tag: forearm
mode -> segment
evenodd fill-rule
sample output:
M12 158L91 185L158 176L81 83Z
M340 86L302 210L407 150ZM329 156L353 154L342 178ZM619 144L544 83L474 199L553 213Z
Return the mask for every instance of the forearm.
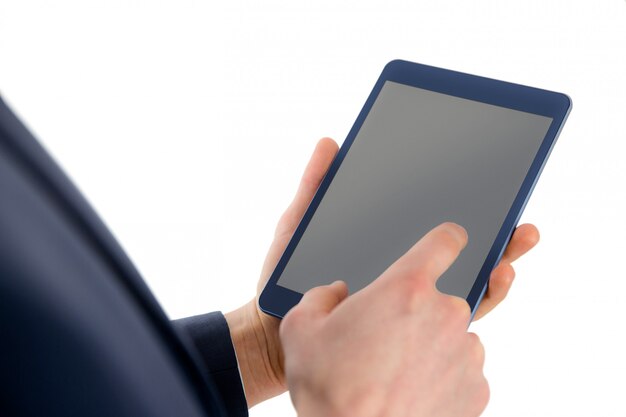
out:
M267 329L268 325L278 327L278 320L270 317L262 317L256 306L257 301L253 300L243 306L225 315L230 331L231 337L235 350L247 401L249 407L285 392L286 388L282 366L283 362L282 353L276 329ZM267 334L276 335L276 337L268 337Z

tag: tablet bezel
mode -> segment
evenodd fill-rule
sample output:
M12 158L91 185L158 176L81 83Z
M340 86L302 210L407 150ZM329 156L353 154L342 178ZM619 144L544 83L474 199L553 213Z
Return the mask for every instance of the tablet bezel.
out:
M262 311L273 316L281 318L301 300L302 294L276 284L296 247L365 120L385 82L390 81L431 91L520 111L549 117L553 120L533 161L514 201L469 293L467 300L474 314L487 288L491 271L499 261L513 232L571 109L572 103L570 98L565 94L473 75L401 60L394 60L387 64L381 74L329 169L264 288L259 298L259 306Z

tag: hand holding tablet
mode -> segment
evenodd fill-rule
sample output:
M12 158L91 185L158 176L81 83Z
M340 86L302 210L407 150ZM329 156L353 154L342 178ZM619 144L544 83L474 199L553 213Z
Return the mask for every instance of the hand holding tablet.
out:
M384 70L283 254L259 299L260 309L280 318L296 304L308 289L340 279L345 281L352 293L366 287L434 226L447 221L458 223L468 230L469 244L465 251L436 284L440 291L466 299L474 313L485 292L490 273L497 264L512 233L570 109L571 103L568 97L561 94L402 61L392 61Z
M475 319L486 314L505 297L511 285L514 274L511 264L535 245L539 237L534 225L515 226L524 204L569 110L569 99L559 94L409 63L394 61L387 66L339 153L335 142L326 138L319 142L304 173L295 198L281 218L262 270L255 299L241 308L226 314L237 353L249 407L286 390L283 360L284 356L278 336L279 320L272 316L281 317L301 300L303 294L285 287L277 281L307 228L317 208L322 206L324 194L335 186L333 176L338 178L345 167L337 168L356 150L361 136L357 137L384 84L389 80L413 90L410 80L421 79L421 89L438 88L446 96L445 89L467 90L463 94L474 97L479 105L489 102L483 96L494 96L493 103L516 102L508 108L526 106L530 116L536 115L529 109L537 107L544 114L554 114L554 118L520 187L509 212L502 224L505 236L501 247L493 243L498 256L485 260L487 271L473 278L479 287L481 278L490 285L480 306L475 304L472 312ZM454 221L464 226L469 233L469 243L458 259L463 258L473 243L474 236L471 228L460 219L443 215L428 225L421 223L420 216L415 215L409 219L412 227L407 246L384 266L383 270L399 258L432 228L446 221ZM356 189L364 186L357 176L353 175L350 183ZM420 157L433 146L425 146L416 154L406 154L414 158ZM384 134L380 140L391 149L399 149L391 146L390 136ZM325 284L348 278L346 274L330 278ZM335 211L348 220L353 212ZM506 245L506 250L499 264L496 260ZM316 276L312 274L310 288L315 286ZM377 278L371 270L368 274L372 282ZM432 191L440 190L445 197L445 189L430 187ZM419 138L421 127L411 133ZM423 232L415 232L415 226L423 227ZM464 122L462 117L449 123ZM336 255L343 256L345 251L339 250ZM506 160L500 160L501 166L506 166ZM378 239L393 244L391 239ZM370 164L374 170L381 165ZM434 118L428 118L424 123L429 123ZM376 315L385 313L371 310ZM389 186L377 188L389 190ZM324 267L325 261L317 264ZM349 288L355 294L355 288ZM371 207L382 207L378 204Z
M435 281L454 261L467 243L467 235L459 225L447 223L434 228L384 272L378 279L361 291L347 298L347 287L342 283L318 287L307 292L300 303L285 316L280 329L285 355L285 370L291 397L300 417L315 416L477 416L484 410L489 397L489 389L483 373L484 350L477 336L466 331L471 310L465 300L438 292L435 288Z

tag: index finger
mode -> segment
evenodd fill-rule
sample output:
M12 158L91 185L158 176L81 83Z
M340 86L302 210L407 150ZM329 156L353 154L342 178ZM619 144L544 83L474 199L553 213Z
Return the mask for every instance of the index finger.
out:
M467 244L468 236L464 228L452 222L446 222L434 228L425 235L400 258L389 267L375 282L379 285L391 284L407 280L413 285L434 287L437 279L450 267Z

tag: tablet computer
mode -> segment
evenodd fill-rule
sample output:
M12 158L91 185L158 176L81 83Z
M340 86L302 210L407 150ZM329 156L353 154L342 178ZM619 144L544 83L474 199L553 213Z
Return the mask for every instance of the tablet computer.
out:
M486 290L490 274L502 255L571 108L571 99L564 94L399 60L387 64L323 180L259 298L260 310L281 318L313 287L343 279L353 293L367 286L433 227L446 221L458 223L468 231L469 243L456 261L436 282L441 292L465 298L474 313Z

